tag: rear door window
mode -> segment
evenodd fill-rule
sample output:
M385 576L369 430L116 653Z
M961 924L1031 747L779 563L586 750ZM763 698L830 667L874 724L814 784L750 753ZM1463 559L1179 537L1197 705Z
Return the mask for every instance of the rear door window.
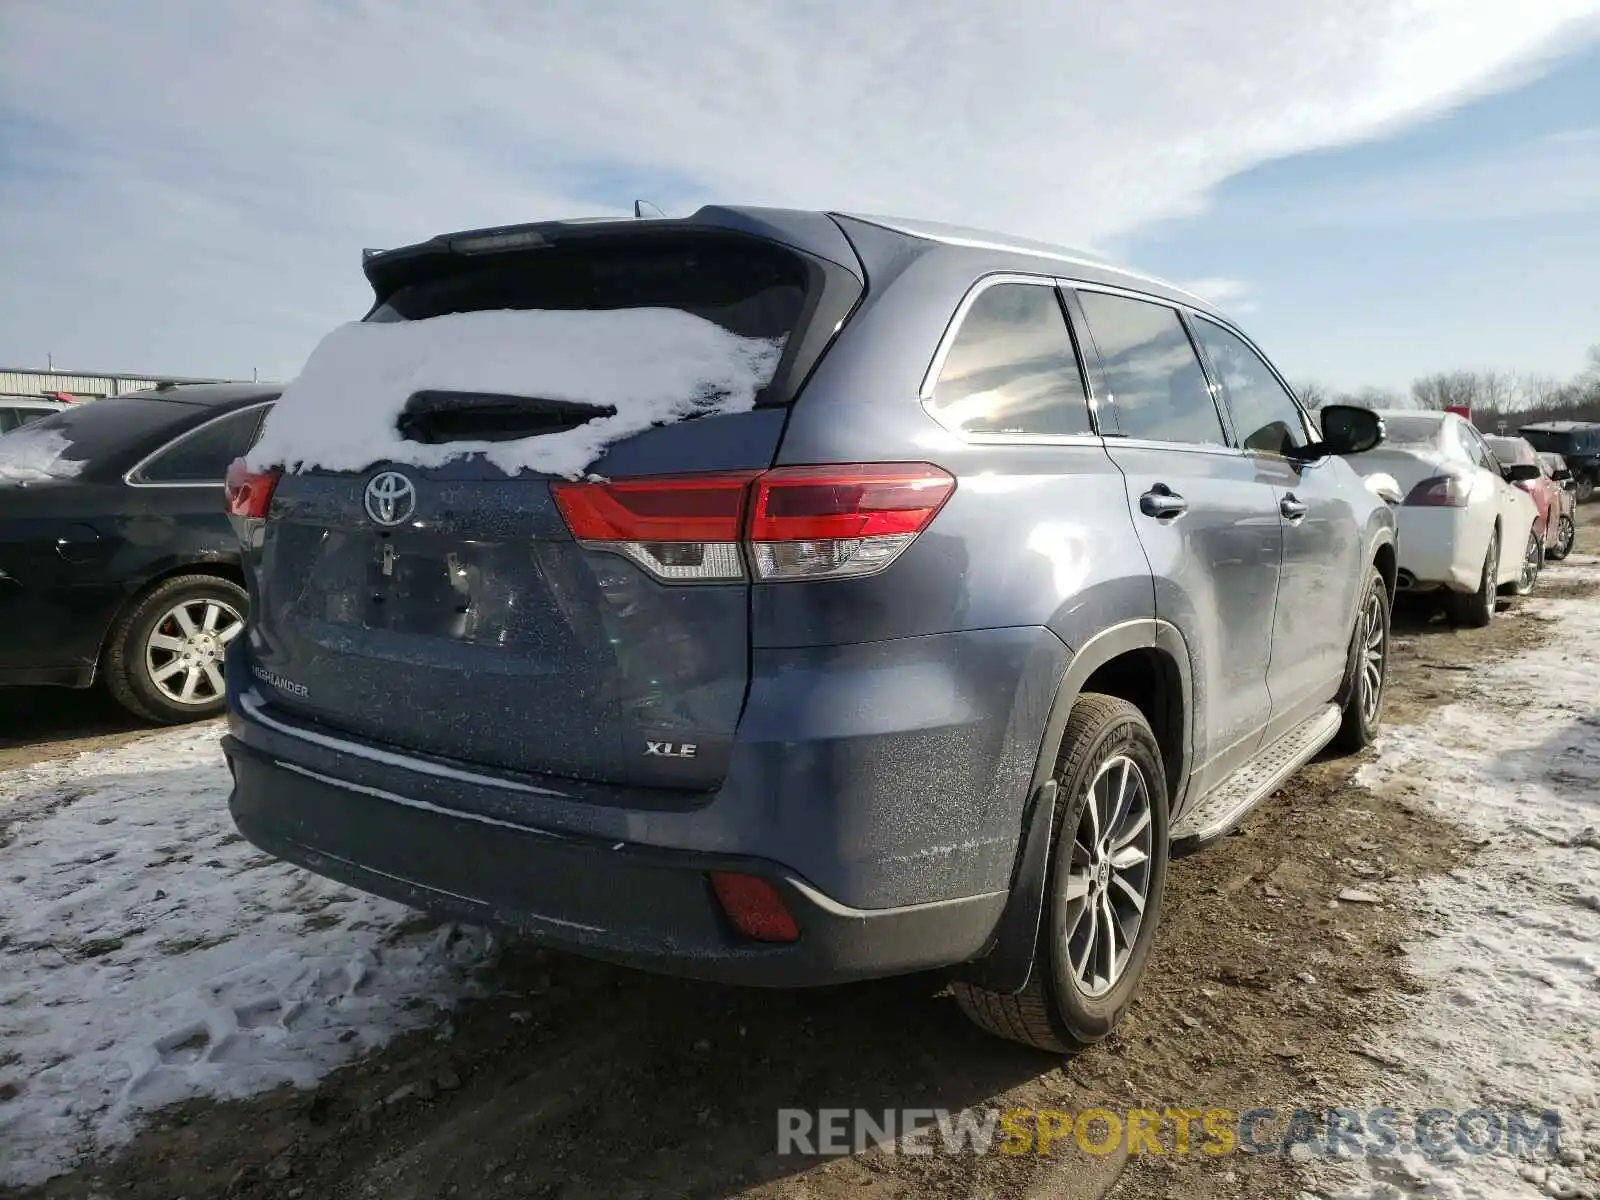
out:
M228 466L233 460L246 454L259 431L265 408L252 408L221 417L178 439L144 466L138 474L139 481L149 483L222 484Z
M1241 445L1248 450L1280 456L1306 445L1308 440L1304 421L1295 400L1263 360L1249 345L1230 331L1201 316L1194 319L1194 331L1223 387Z
M928 407L933 416L950 429L969 434L1040 436L1066 436L1092 433L1086 388L1061 303L1053 284L1010 282L988 286L974 299L946 353Z
M1110 405L1121 433L1129 437L1167 442L1223 446L1227 444L1224 428L1204 372L1178 311L1159 302L1094 291L1079 291L1078 297L1099 356Z

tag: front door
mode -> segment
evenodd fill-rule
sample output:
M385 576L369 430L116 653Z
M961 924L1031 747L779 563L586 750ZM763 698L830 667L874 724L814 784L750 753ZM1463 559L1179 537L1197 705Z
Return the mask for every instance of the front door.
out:
M1194 685L1194 797L1248 758L1259 747L1273 707L1267 680L1284 538L1277 495L1252 458L1230 446L1222 418L1179 311L1158 301L1080 287L1074 293L1074 316L1081 319L1098 356L1097 400L1108 453L1122 472L1137 535L1154 579L1156 616L1180 629L1188 648Z
M1196 314L1191 324L1222 391L1239 443L1263 479L1271 482L1283 520L1284 554L1274 621L1268 687L1274 702L1269 739L1293 728L1334 698L1345 672L1356 607L1365 578L1361 512L1371 502L1362 482L1332 459L1297 464L1288 455L1311 440L1307 423L1294 398L1261 355L1237 333Z

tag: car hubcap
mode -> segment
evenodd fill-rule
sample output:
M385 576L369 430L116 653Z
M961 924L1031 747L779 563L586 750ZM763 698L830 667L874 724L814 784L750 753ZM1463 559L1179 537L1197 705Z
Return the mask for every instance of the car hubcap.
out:
M1558 539L1559 547L1563 555L1569 553L1575 539L1575 527L1570 517L1563 516L1560 520Z
M1525 555L1525 559L1520 584L1521 590L1526 591L1532 588L1536 582L1540 564L1540 547L1537 533L1530 535Z
M157 622L146 644L145 665L152 684L165 699L183 705L203 705L222 698L225 688L221 664L228 643L244 628L241 614L227 602L211 599L193 599L174 606Z
M1486 611L1492 617L1496 609L1497 598L1499 546L1497 534L1491 542L1488 561L1485 566L1484 586Z
M1362 648L1359 682L1360 693L1359 698L1362 716L1369 727L1376 723L1380 709L1385 676L1386 634L1383 619L1383 598L1376 589L1369 597L1363 612L1360 643Z
M1065 889L1066 906L1060 934L1067 962L1077 985L1086 996L1097 997L1111 990L1125 971L1143 919L1149 891L1153 843L1149 786L1138 764L1120 754L1104 762L1089 786L1072 844Z

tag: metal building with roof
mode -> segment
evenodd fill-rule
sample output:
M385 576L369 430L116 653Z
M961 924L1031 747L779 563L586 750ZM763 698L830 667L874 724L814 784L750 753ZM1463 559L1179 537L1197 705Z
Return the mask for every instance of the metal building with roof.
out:
M141 373L95 371L71 371L0 366L0 395L55 397L70 400L97 399L151 388L163 383L185 384L199 383L248 382L233 380Z

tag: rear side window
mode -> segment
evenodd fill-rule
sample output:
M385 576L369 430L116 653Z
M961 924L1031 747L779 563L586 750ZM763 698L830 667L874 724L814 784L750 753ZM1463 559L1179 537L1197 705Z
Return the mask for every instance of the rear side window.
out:
M1164 304L1111 294L1085 291L1078 294L1093 341L1098 349L1107 389L1121 432L1129 437L1179 443L1227 445L1222 423L1198 357L1176 310Z
M965 433L1046 436L1064 436L1091 432L1086 390L1065 316L1053 286L1004 282L983 289L968 310L942 363L929 409L942 424Z
M1241 445L1248 450L1282 456L1308 443L1304 421L1293 398L1258 354L1246 343L1231 332L1202 317L1195 320L1194 330L1225 392Z
M15 428L21 423L19 419L21 410L0 407L0 434L6 433Z
M233 460L246 454L258 433L265 409L253 408L222 417L179 439L149 462L139 473L139 481L153 483L222 483L228 466Z
M16 424L19 427L41 419L51 414L55 409L41 409L25 408L15 411Z

